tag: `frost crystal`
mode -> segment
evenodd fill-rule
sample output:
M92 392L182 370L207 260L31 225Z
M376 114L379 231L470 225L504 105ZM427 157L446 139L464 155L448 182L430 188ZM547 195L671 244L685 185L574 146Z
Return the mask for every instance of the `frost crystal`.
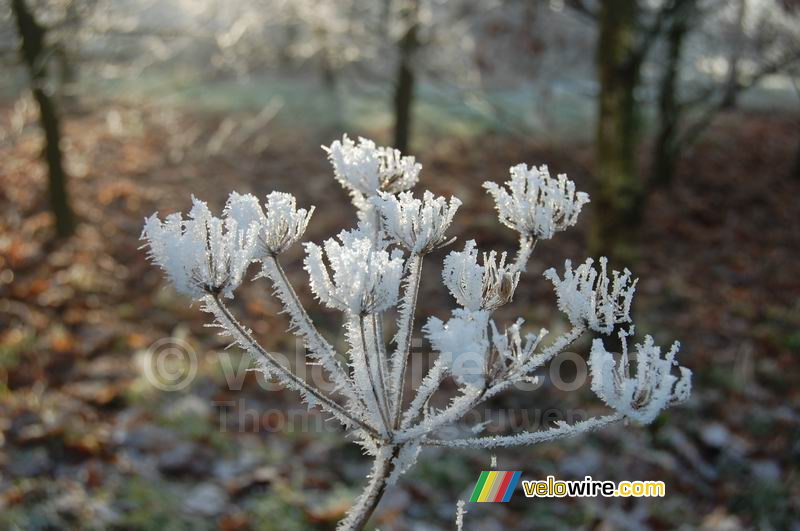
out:
M334 169L334 175L343 187L350 190L356 200L364 196L371 197L381 192L398 193L409 189L417 183L422 166L412 156L402 156L399 150L385 147L377 147L373 141L360 137L357 145L345 134L341 141L337 140L327 147L323 146Z
M607 259L603 257L599 259L600 267L599 273L593 266L594 260L590 258L573 271L570 259L565 262L564 278L561 279L553 267L543 273L554 285L558 300L559 309L565 312L573 325L584 324L593 330L607 334L612 332L616 324L631 323L630 307L638 278L631 281L631 272L626 269L621 273L613 270L611 280L607 275Z
M309 274L311 287L316 296L329 307L357 314L381 312L396 304L403 267L403 258L396 253L391 256L387 251L375 249L372 240L359 232L344 232L338 235L339 241L332 238L324 241L324 252L333 271L333 278L330 277L328 270L323 261L323 250L317 244L305 243L307 253L305 267Z
M620 333L623 352L618 364L614 359L614 355L606 350L601 339L595 339L589 360L592 377L592 389L605 403L624 416L642 424L651 423L663 408L688 400L691 390L691 371L684 367L679 367L680 378L671 374L671 368L678 365L674 358L680 347L679 343L675 342L665 356L661 358L661 348L654 344L652 337L646 335L644 343L634 345L637 351L635 376L630 372L626 334Z
M490 314L486 311L470 311L463 309L457 309L452 311L452 317L445 323L435 317L431 317L422 329L436 351L446 358L450 358L449 371L459 383L480 387L485 383L485 362L489 347L489 341L487 335L487 327Z
M511 179L505 183L508 187L509 191L493 182L485 182L484 187L494 198L500 221L507 226L522 234L541 239L551 239L556 232L562 231L575 224L583 205L589 202L589 194L575 191L575 184L563 174L558 175L556 179L551 178L547 166L529 168L524 163L510 168Z
M233 291L240 285L244 273L253 259L258 227L254 224L241 227L235 218L229 216L223 220L212 215L206 203L193 197L193 206L186 220L179 213L168 215L163 223L156 213L147 219L141 237L147 241L149 258L164 270L178 291L194 298L199 298L206 294L222 294L226 297L233 297Z
M451 293L460 305L469 310L474 311L482 309L493 310L511 301L519 279L520 272L514 272L511 266L506 264L506 253L502 253L498 264L496 251L483 255L483 265L479 265L477 261L478 253L474 239L466 243L464 251L459 252L453 251L445 258L443 266L443 280Z
M291 194L279 192L273 192L267 195L266 216L255 197L249 194L243 195L233 192L230 196L226 205L225 212L230 218L236 219L239 226L248 226L255 222L259 228L258 233L259 253L263 255L277 255L283 252L300 239L304 233L315 208L312 206L310 210L296 208L296 198Z
M425 254L438 247L445 245L450 242L445 235L461 202L458 198L451 198L449 204L444 197L435 197L431 192L425 191L422 200L413 198L412 192L404 192L396 196L384 192L372 202L378 206L384 223L384 227L389 237L402 245L411 252L418 254Z

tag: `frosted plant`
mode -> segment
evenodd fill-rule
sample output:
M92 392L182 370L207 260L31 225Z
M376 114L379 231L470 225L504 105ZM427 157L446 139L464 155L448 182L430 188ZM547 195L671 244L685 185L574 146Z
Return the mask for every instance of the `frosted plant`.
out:
M680 378L671 374L672 365L677 365L675 357L680 345L676 341L665 356L661 358L661 350L650 336L646 336L643 343L635 345L637 351L635 376L630 374L630 363L627 347L627 334L620 332L622 343L622 355L617 365L613 355L606 350L600 338L594 340L589 360L592 376L592 389L605 403L626 417L642 424L651 423L661 410L672 404L682 402L689 398L691 390L691 370L679 366Z
M516 264L518 269L523 269L533 250L533 246L537 240L551 239L557 232L562 231L575 224L584 204L589 202L588 194L576 191L574 183L563 174L558 175L557 179L551 179L547 165L529 168L524 163L510 168L511 179L505 183L509 191L493 182L485 182L484 187L494 198L501 223L520 233L520 248Z
M232 193L220 218L214 217L205 203L194 199L188 218L173 213L163 221L156 215L146 219L142 235L152 261L161 267L178 290L201 302L219 327L254 358L259 369L300 394L309 407L318 407L341 423L347 435L374 459L368 483L340 525L342 529L363 529L388 485L411 469L423 447L488 448L525 446L577 435L627 419L641 423L651 422L662 409L689 398L691 373L683 367L673 376L677 343L664 356L649 336L637 347L636 372L632 374L626 345L618 362L597 339L590 354L592 389L614 412L572 424L561 423L550 429L495 436L482 436L483 425L470 426L461 437L446 437L443 432L493 397L519 383L536 381L536 372L588 331L608 335L626 325L632 334L630 309L636 282L629 271L608 273L606 259L588 260L574 269L568 260L562 277L551 269L543 275L554 283L558 305L572 325L566 332L548 339L548 330L525 331L522 318L502 328L494 319L494 311L512 300L535 243L575 224L582 205L589 200L564 175L552 180L545 167L528 169L524 164L512 168L508 191L490 183L486 187L495 200L501 221L521 233L516 260L508 264L506 252L479 252L474 240L444 257L442 280L458 304L446 321L431 316L421 329L438 355L410 397L404 394L411 385L407 369L423 262L432 251L453 242L447 233L461 201L436 197L428 191L416 199L408 189L417 182L420 166L414 159L361 138L357 144L345 137L326 149L337 179L350 191L360 221L355 229L342 232L320 244L305 243L305 266L314 295L323 306L343 313L347 352L341 353L317 330L280 264L279 256L302 237L314 210L298 208L292 195L272 192L263 206L255 196ZM327 391L300 377L256 341L249 329L236 319L227 304L253 263L261 268L256 278L267 278L290 320L290 330L305 342L310 363L319 365L335 386ZM431 406L435 393L445 394L444 382L453 379L457 389L443 408ZM396 334L387 343L382 328L386 316L396 316Z
M357 144L345 134L341 141L337 140L327 147L323 146L333 167L335 176L339 183L350 192L354 202L360 211L366 209L368 205L365 199L377 196L380 192L397 193L410 189L417 183L421 167L414 157L404 156L396 149L378 146L371 140L360 138Z
M309 274L311 287L316 296L328 307L355 314L370 314L383 311L394 305L397 300L403 265L403 258L395 252L391 258L387 251L376 248L373 241L367 236L351 232L344 232L339 235L340 242L330 238L324 242L324 250L333 270L332 280L323 261L323 253L320 247L312 243L306 243L307 256L305 262L305 267Z
M422 200L413 198L411 192L402 192L396 196L388 193L381 193L380 197L373 200L381 213L384 229L393 240L415 254L427 253L439 247L451 243L454 239L447 239L446 232L462 202L456 198L451 198L449 204L444 197L436 197L430 192L426 191Z
M462 252L452 252L445 258L443 266L443 277L444 283L459 304L465 308L475 312L480 309L489 310L494 310L510 301L516 288L520 273L514 271L512 267L506 265L506 253L502 253L498 264L495 250L483 255L483 265L479 265L477 261L477 250L474 240L469 240Z
M599 273L593 266L594 260L590 258L573 270L570 259L566 261L564 277L562 280L553 268L544 271L544 276L553 282L557 294L559 309L566 313L573 325L585 324L592 330L607 334L613 331L615 325L631 323L630 309L637 280L631 281L631 273L626 269L621 273L613 270L611 280L607 275L607 258L601 257Z
M266 215L262 210L257 198L251 195L243 195L233 192L230 196L225 208L225 214L236 221L238 226L250 227L251 225L258 228L259 255L278 255L295 243L304 233L314 210L313 206L310 210L296 209L296 199L290 194L278 192L273 192L267 195Z

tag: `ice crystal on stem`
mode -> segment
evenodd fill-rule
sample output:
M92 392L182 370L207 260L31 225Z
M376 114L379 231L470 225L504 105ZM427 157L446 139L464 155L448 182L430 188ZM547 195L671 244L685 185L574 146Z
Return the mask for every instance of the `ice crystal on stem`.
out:
M617 327L631 324L630 309L636 282L629 271L607 273L606 259L588 260L574 269L568 260L562 277L553 268L543 273L554 285L559 308L566 313L573 327L557 337L546 340L547 331L525 332L522 318L503 328L493 319L494 310L511 301L536 243L575 224L588 197L563 175L551 179L546 167L514 166L506 189L490 182L484 185L495 200L501 222L521 233L515 261L509 264L506 252L488 251L479 255L475 241L467 241L462 251L452 251L444 258L442 280L458 304L446 321L431 316L421 330L439 355L418 385L407 385L407 369L424 258L432 251L451 242L446 234L461 203L457 198L446 199L427 192L417 199L408 190L417 182L421 166L412 158L364 139L354 142L346 136L325 148L337 179L351 194L360 221L356 227L318 244L305 242L305 266L312 292L325 307L343 312L348 351L342 355L317 329L279 262L279 255L302 238L314 209L299 208L292 195L273 191L262 205L254 195L230 194L221 219L213 216L205 203L195 199L187 218L174 213L162 221L156 214L146 219L142 235L151 260L163 269L178 291L196 299L234 343L252 355L258 368L298 393L309 407L317 407L341 423L349 437L374 459L369 482L340 525L344 529L363 529L387 487L412 467L423 447L488 448L523 446L575 436L627 418L640 423L651 422L662 409L689 398L691 373L681 366L678 376L671 374L678 343L664 355L649 336L637 347L636 372L631 371L627 345L618 361L596 340L591 351L592 388L615 413L568 425L507 435L481 436L484 422L465 427L465 438L445 438L441 431L516 383L533 381L540 369L588 331L610 334ZM279 361L281 357L263 348L226 305L253 262L261 262L259 277L268 279L288 318L290 329L307 344L308 362L319 366L335 385L325 392ZM383 332L384 319L396 313L395 350L390 353ZM432 396L446 392L449 377L456 381L456 391L443 408L431 407ZM413 397L404 398L406 387L415 387Z
M423 328L424 332L434 348L445 358L449 371L459 383L471 385L477 387L483 385L485 381L485 362L489 346L489 340L487 334L487 326L489 319L489 314L486 310L470 311L463 309L455 309L450 319L445 323L436 317L431 317Z

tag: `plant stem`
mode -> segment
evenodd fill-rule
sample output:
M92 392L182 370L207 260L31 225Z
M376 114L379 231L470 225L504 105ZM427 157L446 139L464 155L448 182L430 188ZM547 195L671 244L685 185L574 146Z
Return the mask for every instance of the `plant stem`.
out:
M371 426L367 424L320 391L310 385L281 364L253 338L249 332L234 317L218 295L208 295L205 300L208 310L216 317L217 321L235 340L239 345L250 353L263 359L269 366L273 370L281 375L284 382L302 395L309 395L322 405L332 414L345 424L351 423L374 436L378 435L377 431Z
M397 332L397 348L393 357L393 365L390 379L393 396L391 402L394 406L393 417L396 430L400 427L404 385L404 378L407 364L410 353L411 338L413 331L414 316L417 303L423 259L423 255L414 253L409 259L410 269L401 310L404 314L398 320L398 324L405 323L405 327Z
M392 467L392 461L398 454L400 446L387 446L379 449L374 461L369 481L359 497L348 512L345 518L338 524L337 529L358 531L364 528L378 505L385 491Z

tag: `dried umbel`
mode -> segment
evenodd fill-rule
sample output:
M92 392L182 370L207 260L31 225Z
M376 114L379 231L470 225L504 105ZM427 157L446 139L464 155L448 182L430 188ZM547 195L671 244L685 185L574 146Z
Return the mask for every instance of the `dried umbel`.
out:
M593 344L589 361L592 375L592 388L605 403L630 419L642 424L651 423L662 409L687 400L691 392L691 371L684 367L679 367L679 377L672 374L672 367L678 365L675 357L679 349L679 343L675 342L665 356L661 357L661 348L655 345L652 337L646 335L644 342L635 345L636 354L635 358L636 372L632 372L630 367L631 363L627 347L627 333L620 332L622 347L622 355L617 362L613 354L607 351L601 339L596 339Z
M558 175L556 179L551 178L547 166L528 168L524 163L510 168L511 179L505 183L509 191L492 182L485 182L484 186L495 200L500 222L522 234L540 239L550 239L558 232L566 229L576 223L583 205L589 202L588 194L576 191L574 183L563 174Z
M536 242L574 225L588 197L563 175L553 180L545 167L514 166L507 190L489 182L485 186L495 200L501 222L521 233L514 263L508 262L506 253L492 250L480 254L474 240L444 257L442 280L458 304L446 321L431 316L421 329L438 354L431 368L414 388L413 396L406 397L407 366L424 258L452 241L447 233L461 201L436 197L428 191L416 199L408 190L417 182L421 166L413 158L361 138L357 144L345 136L326 149L337 179L350 192L360 221L357 227L319 244L305 243L305 266L313 293L325 307L343 312L347 350L342 356L316 328L282 268L279 255L302 238L314 208L297 208L294 196L273 191L262 205L254 196L232 193L220 219L213 216L205 204L195 199L187 219L176 213L161 221L155 214L146 220L143 234L152 261L161 267L179 291L201 301L214 320L241 347L253 356L259 368L299 393L309 407L317 406L341 423L349 436L375 459L368 484L340 525L344 529L363 528L387 486L412 467L424 446L483 448L523 446L573 436L627 419L642 423L651 422L662 409L689 398L691 372L682 367L673 375L677 343L663 356L650 337L637 346L636 372L632 372L626 346L619 361L596 339L590 357L593 390L614 412L570 425L563 423L551 429L505 435L481 436L482 425L476 425L466 437L447 438L442 431L514 384L536 380L536 372L588 331L609 335L622 326L631 326L630 310L636 282L629 271L607 273L607 260L588 260L574 269L568 260L562 277L553 268L543 274L554 284L559 308L565 313L572 327L554 338L547 331L525 332L522 318L503 328L495 322L494 311L512 300ZM267 278L290 320L290 329L307 344L309 362L320 366L334 384L334 391L324 391L301 378L261 346L226 306L254 262L261 264L256 278ZM431 407L431 398L450 377L457 383L456 394L442 407ZM384 338L383 321L396 313L396 333L389 343Z
M514 270L511 266L506 264L506 253L501 254L498 263L497 254L495 250L483 255L483 265L479 265L477 260L478 254L475 241L470 239L462 252L452 252L445 258L443 268L443 277L444 283L459 304L470 311L485 310L494 310L511 301L519 279L520 273Z
M380 211L383 227L389 237L409 251L419 255L426 254L437 248L448 244L454 241L446 236L446 232L452 222L461 201L456 198L450 198L449 205L445 197L436 197L430 192L426 191L421 199L415 199L410 192L403 192L397 195L383 193L372 201Z

